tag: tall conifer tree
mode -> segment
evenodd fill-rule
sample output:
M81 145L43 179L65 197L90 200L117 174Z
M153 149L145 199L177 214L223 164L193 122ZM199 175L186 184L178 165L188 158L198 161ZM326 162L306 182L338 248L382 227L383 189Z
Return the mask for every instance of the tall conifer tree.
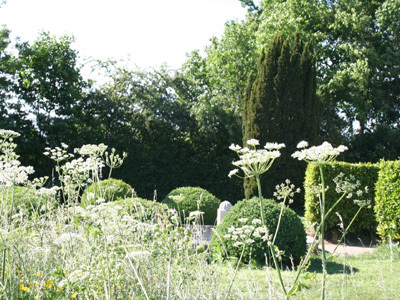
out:
M255 79L250 78L243 99L243 143L252 138L260 139L260 143L272 142L285 143L287 148L282 151L282 157L276 161L272 168L262 179L262 184L265 196L270 197L273 193L275 185L289 179L299 187L303 184L305 167L289 156L295 151L297 143L302 140L306 140L312 143L318 142L318 137L321 120L321 105L316 95L315 62L313 57L312 42L302 43L298 34L291 48L289 37L285 40L282 34L277 34L272 41L267 52L263 50L259 57ZM246 199L254 194L256 185L253 179L246 179L244 185Z

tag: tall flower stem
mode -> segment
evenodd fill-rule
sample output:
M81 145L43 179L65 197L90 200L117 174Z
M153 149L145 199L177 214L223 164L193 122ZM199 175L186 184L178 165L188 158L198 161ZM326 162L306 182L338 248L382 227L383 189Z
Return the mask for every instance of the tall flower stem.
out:
M260 177L259 175L255 175L257 183L258 188L259 200L260 204L261 218L263 226L266 227L265 216L264 206L263 202L262 191L261 186Z
M321 186L322 190L321 195L321 208L320 206L321 213L320 234L321 238L322 260L322 268L323 270L322 279L321 300L325 300L326 279L327 272L326 267L326 260L325 245L324 241L325 219L325 185L323 171L322 165L319 165L319 169L321 178Z
M281 287L285 295L286 296L287 296L287 292L285 286L283 282L282 275L276 257L275 248L274 250L274 245L272 244L268 241L271 254L278 276ZM265 220L265 215L263 199L262 194L261 184L259 175L255 175L257 183L258 189L260 206L262 223L264 228L267 229L266 223Z

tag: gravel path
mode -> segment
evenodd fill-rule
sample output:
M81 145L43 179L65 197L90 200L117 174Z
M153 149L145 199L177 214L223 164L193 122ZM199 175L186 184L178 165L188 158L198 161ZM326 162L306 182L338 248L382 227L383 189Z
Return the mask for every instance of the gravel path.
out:
M337 255L353 255L355 256L366 253L372 253L376 249L375 248L367 246L357 246L341 245L337 246L337 244L332 243L328 241L325 241L325 251L328 253L333 253L334 250ZM307 236L307 243L311 243L313 239L311 236ZM321 245L320 243L318 246L318 250L322 250ZM337 247L336 252L335 250L336 246Z

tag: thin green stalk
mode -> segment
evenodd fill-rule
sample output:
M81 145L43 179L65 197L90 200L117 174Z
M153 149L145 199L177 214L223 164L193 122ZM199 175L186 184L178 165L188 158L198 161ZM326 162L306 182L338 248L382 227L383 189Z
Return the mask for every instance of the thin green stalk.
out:
M321 300L325 300L326 280L326 260L325 245L324 241L325 219L325 185L323 171L321 164L319 167L321 178L322 191L321 210L321 221L320 226L322 257L322 270L323 268L322 281Z
M261 213L262 223L265 229L267 229L265 219L265 215L263 201L261 186L259 175L255 175L257 183L259 196L260 206ZM274 245L273 244L268 247L272 250L271 251L275 267L277 271L281 287L286 297L287 293L286 288L285 288L280 270L279 265L276 260L276 255L274 249L273 250Z
M285 299L287 296L287 292L284 284L283 281L282 275L280 270L279 265L276 258L276 253L274 247L275 246L271 244L269 247L271 251L272 258L275 266L275 268L277 271L278 276L280 284L285 296Z
M275 231L274 236L272 243L273 246L275 243L276 237L279 231L280 223L281 223L281 219L285 203L286 199L286 197L285 197L282 203L280 212L278 220L278 223Z
M357 212L354 216L349 224L346 228L341 238L337 244L331 255L330 255L328 259L330 259L333 255L342 241L350 227L355 220L358 215L363 207L360 207Z
M318 234L318 229L317 229L315 234L314 239L310 246L308 251L302 263L298 269L298 271L296 277L294 281L294 284L295 286L305 266L308 262L311 257L311 254L317 243L318 239L317 240Z
M325 215L325 220L328 217L333 210L341 201L347 194L348 193L343 193L341 197L336 201L334 205L332 205L332 206Z
M169 300L170 292L170 279L171 267L172 255L172 251L171 249L170 253L168 265L167 276L167 291L166 300Z
M12 199L10 213L8 217L7 226L8 224L7 231L8 231L11 224L12 218L13 210L15 195L15 185L13 182L12 189ZM4 249L3 252L2 272L2 284L4 285L5 276L6 258L7 253L7 249Z
M239 266L243 256L245 248L245 244L243 244L242 251L238 262L237 263L236 270L235 268L233 279L232 277L231 283L228 290L226 295L224 299L225 300L226 300L229 295L235 280L238 270Z
M149 298L146 291L145 287L144 287L140 278L135 267L132 262L131 258L129 257L128 256L128 261L134 272L134 274L136 278L138 281L139 285L141 288L144 295L146 299L147 300L149 300ZM124 249L127 254L128 254L127 250L125 249Z
M259 175L255 175L256 179L258 188L258 191L260 203L261 217L263 226L266 227L265 216L263 200L261 187L261 183L260 180Z

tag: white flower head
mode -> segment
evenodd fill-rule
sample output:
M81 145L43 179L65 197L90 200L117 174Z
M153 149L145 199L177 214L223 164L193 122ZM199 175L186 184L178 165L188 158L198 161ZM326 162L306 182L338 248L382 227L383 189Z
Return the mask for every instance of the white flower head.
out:
M249 146L253 146L254 147L258 145L259 145L259 141L256 139L251 139L247 141L247 143Z
M238 145L236 145L232 143L229 148L231 150L235 151L236 152L240 150L242 148Z
M269 169L276 158L280 157L279 149L285 146L284 144L272 143L267 143L265 147L267 149L256 149L255 146L259 144L258 140L252 139L247 142L251 149L247 147L241 148L239 146L232 144L229 149L236 151L239 157L239 160L233 162L232 164L241 169L245 173L245 177L259 176L264 173ZM236 169L230 172L228 176L230 177L239 171Z
M305 148L292 154L292 158L296 158L299 160L303 160L307 162L318 162L316 163L324 162L328 162L333 160L341 153L348 149L347 147L342 145L336 148L335 148L329 143L325 141L319 146L314 146L307 149ZM304 146L306 142L302 141L297 145Z

